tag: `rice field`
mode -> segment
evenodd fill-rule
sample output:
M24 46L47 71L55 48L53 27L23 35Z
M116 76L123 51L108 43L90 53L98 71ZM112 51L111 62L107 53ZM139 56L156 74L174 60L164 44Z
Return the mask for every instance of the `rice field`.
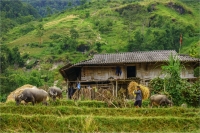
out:
M142 108L134 108L133 106L129 106L125 108L108 107L105 102L97 101L75 101L63 99L59 101L58 100L54 102L50 101L48 107L40 104L33 106L31 104L25 105L16 106L14 102L2 103L0 107L1 114L0 115L0 132L191 132L195 133L200 131L200 108L185 108L181 107L161 108L150 108L146 106ZM131 105L133 105L131 100Z

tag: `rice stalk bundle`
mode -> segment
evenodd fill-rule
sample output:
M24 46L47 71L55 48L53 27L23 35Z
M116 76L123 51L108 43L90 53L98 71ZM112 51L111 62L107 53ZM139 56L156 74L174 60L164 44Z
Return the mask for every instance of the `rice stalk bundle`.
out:
M79 96L77 89L72 96L73 101L74 100L77 100L78 98L78 94Z
M138 86L138 83L133 81L131 81L128 86L128 91L129 95L133 96L135 94L133 92L135 91L137 86Z
M128 90L129 95L134 96L134 92L137 88L137 86L140 86L143 96L143 100L148 99L150 94L149 88L140 84L140 85L137 83L133 81L132 81L129 83Z
M150 95L150 92L148 87L141 85L139 85L141 89L143 96L143 100L148 99Z
M102 101L107 101L112 99L113 98L112 93L108 88L108 90L106 89L100 89L102 88L98 89L97 93L96 91L95 94L95 100Z
M72 97L73 100L78 100L80 98L84 98L86 101L86 99L89 100L91 99L91 89L89 89L81 88L79 91L77 88Z

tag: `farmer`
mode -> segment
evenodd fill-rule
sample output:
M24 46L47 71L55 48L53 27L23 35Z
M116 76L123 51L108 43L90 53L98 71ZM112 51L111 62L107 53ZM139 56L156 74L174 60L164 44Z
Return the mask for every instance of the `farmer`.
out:
M142 92L140 86L137 86L137 89L134 93L136 94L136 98L135 101L134 106L137 108L142 106Z

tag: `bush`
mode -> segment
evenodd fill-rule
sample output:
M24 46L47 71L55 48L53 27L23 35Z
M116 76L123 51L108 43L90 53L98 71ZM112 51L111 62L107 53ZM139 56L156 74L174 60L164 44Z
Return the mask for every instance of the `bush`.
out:
M87 52L90 48L90 46L85 42L79 42L81 43L77 46L76 50L80 52L85 52L85 49Z
M24 27L25 28L20 29L20 32L24 35L34 30L35 29L34 25L30 24Z
M62 36L60 35L55 33L51 35L50 34L49 38L55 41L56 40L60 38Z
M39 44L37 43L31 43L30 46L32 48L39 47Z
M7 97L7 94L2 94L1 92L0 97L0 102L2 102L6 101Z
M33 68L36 64L36 59L34 59L30 60L30 61L26 66L27 69L29 69Z
M162 93L164 90L164 79L162 79L158 77L159 78L155 78L151 80L149 84L149 88L151 88L151 95L156 94Z
M194 77L199 77L200 75L200 67L196 67L194 70Z
M200 92L199 85L199 81L197 81L194 83L190 83L184 80L182 80L181 85L182 83L181 87L182 85L181 93L184 98L183 98L184 100L189 106L198 107L200 106Z

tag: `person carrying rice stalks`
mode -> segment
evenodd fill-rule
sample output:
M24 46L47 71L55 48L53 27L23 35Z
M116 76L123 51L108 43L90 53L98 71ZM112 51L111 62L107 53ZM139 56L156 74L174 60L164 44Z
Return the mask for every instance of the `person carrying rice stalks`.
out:
M140 107L141 109L142 104L142 100L143 96L142 98L142 92L140 86L137 86L137 88L134 92L135 95L136 93L136 97L134 105L136 108Z

